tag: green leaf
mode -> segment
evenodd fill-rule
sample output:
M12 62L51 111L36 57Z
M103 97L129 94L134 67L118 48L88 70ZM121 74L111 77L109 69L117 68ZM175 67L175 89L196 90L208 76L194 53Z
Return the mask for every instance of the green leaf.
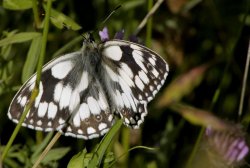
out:
M215 130L220 130L220 131L224 130L228 130L231 128L231 124L229 124L217 117L212 113L208 111L202 109L196 108L192 106L186 105L179 103L178 103L171 105L170 108L177 112L184 118L191 123L195 125L200 125L206 127L210 127Z
M51 9L51 15L50 19L53 25L54 24L57 28L61 29L65 28L65 26L72 30L77 30L81 29L81 26L77 24L77 23L67 16L62 13L61 13L54 9Z
M41 46L41 44L42 36L38 36L38 37L33 39L29 50L28 53L23 69L22 74L22 81L23 83L33 74L36 67L40 52Z
M89 163L88 168L94 168L99 167L102 161L104 155L112 140L119 130L122 125L122 119L116 121L116 122L102 140L96 149L94 154L93 154L92 158Z
M7 9L14 10L23 10L32 8L32 0L3 0L3 7Z
M87 167L95 154L96 153L87 153L86 149L84 149L84 150L73 156L68 164L67 168L83 168ZM110 152L105 155L104 156L103 163L103 167L109 167L109 166L113 161L114 163L115 157L113 152Z
M48 163L52 161L56 161L62 158L63 157L69 152L70 148L68 147L61 147L63 148L58 148L50 150L42 161L41 163L47 164Z
M84 159L86 156L86 154L87 152L85 148L84 150L73 156L68 164L67 168L83 168L85 164L84 163Z
M41 36L41 33L33 32L23 32L25 33L20 33L10 36L12 37L7 37L1 40L0 41L0 47L2 46L11 44L16 43L20 43L32 40L33 39L39 37L37 36Z
M122 6L122 8L124 11L133 9L146 3L145 2L144 0L138 0L136 1L128 1L126 2L125 0Z

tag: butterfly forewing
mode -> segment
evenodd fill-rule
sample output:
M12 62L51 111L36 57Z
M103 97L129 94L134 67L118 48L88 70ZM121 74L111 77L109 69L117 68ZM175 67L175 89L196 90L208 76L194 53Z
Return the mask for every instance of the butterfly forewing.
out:
M87 38L84 43L81 51L68 54L55 59L51 61L43 67L42 75L39 87L39 93L34 102L23 124L23 125L33 129L47 131L57 130L66 135L86 139L90 139L104 135L112 125L114 120L114 114L118 114L124 120L124 124L133 128L138 128L143 121L147 113L147 103L152 100L164 83L168 73L168 65L161 57L146 47L126 41L120 40L111 40L97 45L92 41ZM8 115L14 122L18 122L26 104L29 101L31 93L35 85L36 76L34 74L22 87L13 100L9 109Z

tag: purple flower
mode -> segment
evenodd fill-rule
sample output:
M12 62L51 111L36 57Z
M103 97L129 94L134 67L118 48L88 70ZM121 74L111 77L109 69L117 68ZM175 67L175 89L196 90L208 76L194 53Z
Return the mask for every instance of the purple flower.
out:
M248 153L249 152L249 148L246 142L245 137L241 129L237 126L233 129L222 131L214 130L211 128L207 128L205 134L205 138L208 142L209 148L222 158L226 165L232 166L241 164Z
M116 39L123 40L124 36L124 30L123 30L116 32L116 33L114 37L114 39Z
M104 27L103 30L99 31L99 35L100 37L102 42L104 42L110 39L109 36L107 27ZM124 39L124 30L123 30L116 32L116 33L113 39L117 39L122 40ZM136 43L138 43L138 39L135 35L131 35L130 37L129 35L129 41Z
M104 42L108 40L109 40L109 36L107 27L104 27L102 31L99 31L99 35L101 39L102 42Z

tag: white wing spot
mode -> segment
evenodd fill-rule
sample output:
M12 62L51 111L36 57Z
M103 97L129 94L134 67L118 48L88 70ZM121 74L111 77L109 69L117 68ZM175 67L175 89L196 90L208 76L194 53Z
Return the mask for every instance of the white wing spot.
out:
M165 73L164 76L164 78L166 78L168 74L169 73Z
M131 117L130 120L131 124L135 124L137 122L134 120L135 119Z
M120 69L118 70L121 77L121 79L122 77L125 82L126 80L126 82L130 87L134 87L134 83L128 75L126 70L125 72L123 69Z
M130 47L135 50L141 50L141 46L140 48L139 46L134 44L130 44Z
M140 67L142 69L146 72L148 72L146 68L143 63L143 57L140 55L142 54L141 51L133 51L132 54L135 61Z
M23 108L24 107L27 101L27 97L25 96L21 99L20 104Z
M95 98L91 97L88 97L87 100L88 105L90 110L92 114L96 115L101 113L101 110L98 104L98 103Z
M88 136L90 137L87 139L91 139L99 137L99 134L93 134Z
M105 68L110 77L113 81L118 81L118 79L117 75L108 65L104 65Z
M34 129L34 126L32 125L27 125L28 128L33 129Z
M150 96L149 98L148 96L148 101L150 101L154 98Z
M20 103L22 99L22 98L20 94L17 98L17 102Z
M73 123L75 127L79 127L81 122L80 119L80 114L78 113L76 113L73 119Z
M154 66L156 65L156 63L154 59L150 58L148 59L150 63Z
M34 122L33 118L32 120L31 118L29 121L30 124L33 124Z
M154 67L152 71L151 71L156 78L159 76L159 73Z
M47 128L43 131L48 132L49 132L53 130L52 128Z
M63 61L65 62L61 62L55 65L51 68L51 73L53 77L58 79L62 79L66 77L73 67L72 62L70 61Z
M100 123L98 127L99 130L102 130L106 128L107 126L107 124L105 123Z
M103 130L99 133L102 135L106 134L108 132L109 128Z
M140 78L145 84L147 84L149 83L149 78L148 77L142 69L141 72L140 70L138 74Z
M43 131L43 128L39 127L35 126L37 127L33 127L36 129L34 130Z
M70 132L72 132L72 128L69 126L68 128L67 126L67 131Z
M111 122L113 119L113 115L109 115L108 120L109 121Z
M50 120L47 124L47 126L51 127L52 126L52 122Z
M120 92L118 91L120 90L116 90L116 93L114 97L116 98L114 98L116 102L116 103L119 107L123 107L124 105L124 101L122 97Z
M126 72L127 75L132 79L134 75L130 67L125 63L121 63L120 65L124 72Z
M79 136L70 132L66 132L65 135L66 136L77 137L81 138L83 136L79 135ZM85 139L85 138L84 137L84 139ZM86 137L86 139L87 139L87 138Z
M121 59L122 55L122 51L120 47L118 46L110 46L104 49L102 54L107 57L113 60L118 61Z
M84 104L81 104L78 112L80 117L82 120L86 119L90 117L90 111L88 105L86 103L82 103Z
M144 87L145 87L141 80L140 80L139 76L136 75L135 78L135 83L140 90L143 91Z
M102 110L106 110L108 108L108 104L106 100L104 94L103 96L102 92L99 92L99 98L98 103L100 107Z
M47 111L48 107L48 103L46 102L42 102L39 104L38 113L38 117L39 117L43 118L45 115Z
M124 118L125 123L128 124L131 122L126 118Z
M57 113L58 108L57 107L53 102L50 102L48 107L48 111L47 116L48 114L48 119L54 119Z
M142 101L143 96L142 98L142 95L138 95L140 101L141 99Z
M60 81L55 87L54 93L53 96L55 102L59 102L60 100L61 95L62 93L63 85Z
M88 127L87 129L87 133L90 134L96 133L96 130L92 127Z
M80 100L80 96L78 91L74 90L71 95L69 106L69 111L72 112L76 109L75 108L79 106Z
M127 108L130 108L130 103L125 93L122 93L122 99L124 103Z
M35 86L35 82L33 83L29 86L29 91L32 91L33 90ZM32 77L32 79L33 79L33 78Z
M58 124L59 122L60 125L66 122L65 121L63 118L59 118Z
M88 72L86 71L85 70L82 74L80 81L77 87L78 92L84 91L88 86L89 84L88 76Z
M79 134L83 134L83 131L80 129L78 129L77 133Z
M154 97L156 95L158 91L156 90L154 90L153 93Z
M71 96L72 92L72 88L68 85L64 87L62 91L59 105L60 109L60 110L64 108L69 106Z
M41 126L42 125L42 121L40 120L38 120L37 123L38 126Z

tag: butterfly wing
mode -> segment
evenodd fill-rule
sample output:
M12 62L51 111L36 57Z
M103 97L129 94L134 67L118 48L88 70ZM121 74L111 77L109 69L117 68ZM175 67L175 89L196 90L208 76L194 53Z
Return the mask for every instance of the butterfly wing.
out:
M41 79L39 86L39 92L35 100L24 121L23 126L42 131L48 131L57 130L67 135L86 139L90 139L105 134L111 126L113 122L113 116L110 111L108 103L102 86L95 76L89 73L89 66L84 66L84 61L85 57L82 56L82 52L74 52L55 59L48 63L43 68ZM8 117L16 123L19 121L25 106L29 100L33 89L35 85L36 75L33 75L23 86L15 96L10 106L8 113Z
M101 50L102 54L102 65L105 77L104 78L108 90L112 98L113 106L123 119L125 124L133 128L138 128L143 121L147 113L147 103L153 99L164 83L166 78L168 74L169 69L168 65L159 55L147 48L141 45L134 43L126 41L120 40L112 40L104 43Z

